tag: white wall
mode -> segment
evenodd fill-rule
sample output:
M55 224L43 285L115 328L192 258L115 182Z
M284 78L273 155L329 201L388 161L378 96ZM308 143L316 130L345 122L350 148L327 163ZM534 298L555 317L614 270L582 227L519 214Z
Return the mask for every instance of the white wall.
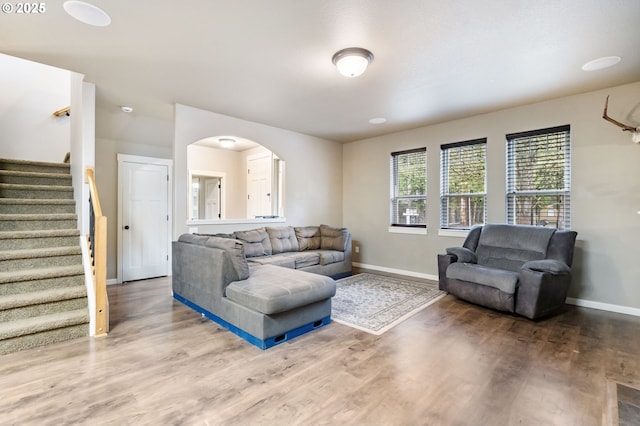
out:
M71 81L71 73L65 70L0 54L0 94L0 158L4 158L51 162L62 162L66 154L70 149L70 118L65 116L59 118L52 116L54 112L70 105Z
M285 215L287 224L293 225L326 224L340 225L342 221L342 146L338 143L282 129L219 114L183 105L177 104L175 108L174 159L174 238L188 231L187 223L187 198L185 192L187 188L187 145L211 135L232 135L251 140L263 145L286 162L285 192L286 196ZM235 230L253 228L260 225L243 223L237 224L199 226L198 232L227 232Z
M606 95L610 94L609 115L634 126L640 125L640 82L631 84L468 118L346 144L343 153L343 225L352 230L354 242L360 246L361 254L355 254L355 261L362 264L403 271L435 278L437 274L437 253L443 253L446 247L462 244L463 238L439 236L439 144L487 137L488 187L488 222L505 222L505 134L567 124L571 125L572 167L572 229L579 233L574 264L574 280L569 294L574 298L636 309L640 308L640 264L638 260L640 233L640 145L631 143L630 132L624 132L601 118ZM427 146L427 205L428 235L389 234L389 156L392 151Z

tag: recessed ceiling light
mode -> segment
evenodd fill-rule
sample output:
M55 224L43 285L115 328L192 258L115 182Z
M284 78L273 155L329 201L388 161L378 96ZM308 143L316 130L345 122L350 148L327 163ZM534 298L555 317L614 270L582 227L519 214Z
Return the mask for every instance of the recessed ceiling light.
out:
M133 110L133 108L128 106L121 106L121 111L127 113L131 113Z
M109 15L101 9L91 4L82 1L74 0L64 1L63 8L68 14L79 21L89 25L102 27L107 26L111 23L111 19Z
M582 66L582 70L587 71L593 71L608 68L613 66L617 64L621 61L621 57L617 56L606 56L608 57L603 57L590 61L586 63Z
M378 117L380 118L373 118L369 120L369 123L372 124L382 124L386 122L387 120L384 118Z

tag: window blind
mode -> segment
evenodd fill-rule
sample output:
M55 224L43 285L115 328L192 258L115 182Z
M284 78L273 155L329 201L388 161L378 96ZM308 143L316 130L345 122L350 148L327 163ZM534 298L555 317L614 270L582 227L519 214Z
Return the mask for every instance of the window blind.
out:
M507 143L507 223L557 227L559 229L570 229L570 193L571 187L570 174L570 125L506 135Z
M445 229L468 229L472 226L486 223L486 138L441 145L440 159L441 164L440 185L440 228Z
M390 218L391 226L426 227L426 147L416 149L391 153L390 176L391 187L390 192Z

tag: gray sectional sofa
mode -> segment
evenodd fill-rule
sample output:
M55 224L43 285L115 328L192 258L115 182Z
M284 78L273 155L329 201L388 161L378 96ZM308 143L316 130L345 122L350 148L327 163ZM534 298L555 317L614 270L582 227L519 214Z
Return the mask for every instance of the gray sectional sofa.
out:
M173 244L173 270L172 285L174 298L182 302L260 348L265 349L330 323L331 299L335 294L336 285L333 279L351 275L351 236L347 229L323 225L301 227L282 226L261 228L229 234L204 235L183 233Z
M464 242L462 247L453 247L446 249L446 254L438 255L439 281L440 289L470 302L498 310L516 313L531 319L537 319L559 312L564 306L568 288L572 279L571 266L577 233L573 231L562 231L544 227L498 224L489 224L472 228Z

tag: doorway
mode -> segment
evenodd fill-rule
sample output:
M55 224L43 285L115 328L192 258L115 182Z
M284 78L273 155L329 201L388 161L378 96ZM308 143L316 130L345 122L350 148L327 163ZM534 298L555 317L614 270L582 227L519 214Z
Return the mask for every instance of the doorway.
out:
M170 193L172 160L118 154L118 282L124 282L169 275L170 271L170 248L171 222L170 218L171 204Z

